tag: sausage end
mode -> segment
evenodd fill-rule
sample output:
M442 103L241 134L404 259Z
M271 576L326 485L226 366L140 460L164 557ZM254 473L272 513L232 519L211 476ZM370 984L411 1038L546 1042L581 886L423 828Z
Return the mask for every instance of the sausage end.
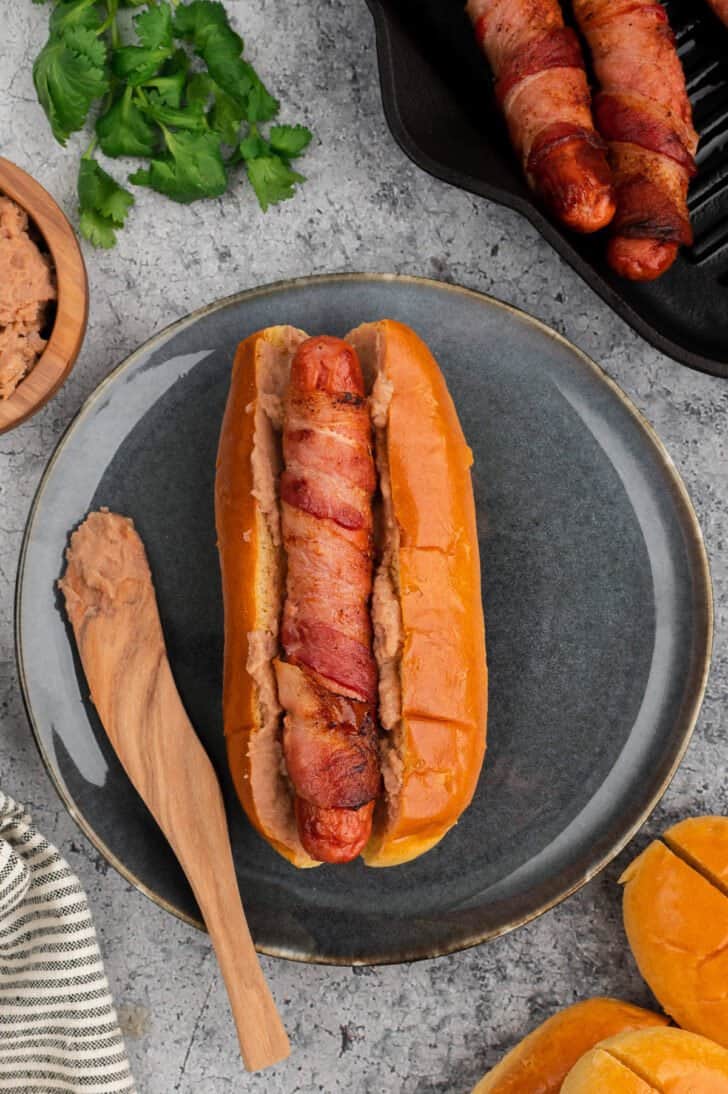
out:
M659 278L670 268L676 259L679 247L676 242L664 242L656 239L638 238L616 235L608 243L607 258L610 265L619 275L633 281L646 282Z

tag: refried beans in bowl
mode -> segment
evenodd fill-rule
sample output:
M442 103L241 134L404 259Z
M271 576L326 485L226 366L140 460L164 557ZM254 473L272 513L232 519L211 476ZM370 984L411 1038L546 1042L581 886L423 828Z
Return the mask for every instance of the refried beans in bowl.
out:
M57 292L54 266L45 249L42 237L24 209L0 191L0 401L8 399L36 364L45 348L54 317Z

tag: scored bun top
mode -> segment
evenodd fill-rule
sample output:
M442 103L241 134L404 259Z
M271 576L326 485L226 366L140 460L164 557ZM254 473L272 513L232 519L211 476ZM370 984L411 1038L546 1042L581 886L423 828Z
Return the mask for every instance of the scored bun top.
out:
M728 1090L728 1051L707 1038L672 1027L646 1029L625 1033L606 1040L583 1056L568 1075L561 1089L561 1094L591 1094L597 1090L602 1094L703 1094L725 1094Z
M666 1026L669 1020L664 1016L616 999L599 997L576 1003L552 1016L530 1033L503 1058L475 1087L472 1094L523 1094L524 1090L538 1089L539 1094L558 1094L566 1076L579 1059L598 1043L621 1032L654 1026Z
M653 841L626 869L620 880L624 885L623 906L625 929L640 972L667 1013L682 1027L707 1036L728 1048L728 1014L726 944L728 937L728 892L725 881L728 864L728 818L706 817L690 819L667 830L662 840Z

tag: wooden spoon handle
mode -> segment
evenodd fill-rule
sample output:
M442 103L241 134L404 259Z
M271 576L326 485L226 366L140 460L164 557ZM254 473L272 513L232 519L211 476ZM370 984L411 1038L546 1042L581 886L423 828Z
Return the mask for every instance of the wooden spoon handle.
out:
M244 915L229 849L216 844L215 867L218 878L217 892L212 899L216 901L219 893L223 898L223 908L211 909L209 893L199 893L193 888L209 931L227 989L245 1067L250 1071L258 1071L286 1058L290 1052L289 1041L261 968Z
M189 881L208 930L225 981L245 1066L250 1071L260 1070L289 1056L289 1041L266 982L247 926L233 861L223 801L216 774L185 712L166 659L157 667L155 692L147 702L149 716L144 733L145 755L140 757L127 740L116 748L134 784L142 794L176 854ZM140 766L145 768L140 779Z

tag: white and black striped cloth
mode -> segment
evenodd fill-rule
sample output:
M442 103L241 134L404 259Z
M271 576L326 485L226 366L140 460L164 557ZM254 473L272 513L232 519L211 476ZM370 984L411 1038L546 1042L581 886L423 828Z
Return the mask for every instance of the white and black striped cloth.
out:
M0 1090L37 1094L132 1094L135 1089L84 891L60 853L37 832L26 810L0 791Z

